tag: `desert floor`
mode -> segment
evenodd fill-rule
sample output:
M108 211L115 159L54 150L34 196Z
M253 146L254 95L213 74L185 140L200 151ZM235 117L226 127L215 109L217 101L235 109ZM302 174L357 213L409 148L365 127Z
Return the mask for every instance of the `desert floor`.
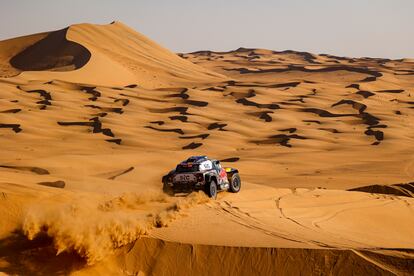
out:
M349 58L301 52L241 48L230 52L203 51L176 55L118 21L107 25L80 24L58 31L0 41L0 274L47 275L55 274L168 275L254 275L410 275L414 270L414 149L414 61L409 59ZM192 155L207 155L221 160L224 165L239 169L242 180L242 191L236 194L222 192L215 201L200 192L184 196L170 197L162 193L161 177L181 161Z

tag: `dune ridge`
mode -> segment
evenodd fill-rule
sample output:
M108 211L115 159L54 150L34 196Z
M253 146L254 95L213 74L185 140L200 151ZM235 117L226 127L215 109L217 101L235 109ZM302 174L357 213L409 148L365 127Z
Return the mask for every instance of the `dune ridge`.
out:
M413 264L405 262L404 253L396 250L372 252L345 250L313 249L278 248L263 248L233 247L185 244L167 242L155 239L144 238L135 242L123 258L112 260L116 262L125 262L124 273L129 274L143 273L147 274L190 275L198 274L209 275L215 274L236 275L272 275L276 273L285 274L288 270L290 275L318 275L322 274L343 275L347 274L358 275L409 275L413 268ZM107 271L105 267L96 267L86 272L95 273L101 271ZM147 256L162 256L162 258L154 258L148 263L143 263ZM177 266L176 263L190 263L190 266ZM232 263L237 265L216 265ZM412 251L405 254L413 254ZM206 268L206 263L210 264ZM301 260L309 260L304 262Z

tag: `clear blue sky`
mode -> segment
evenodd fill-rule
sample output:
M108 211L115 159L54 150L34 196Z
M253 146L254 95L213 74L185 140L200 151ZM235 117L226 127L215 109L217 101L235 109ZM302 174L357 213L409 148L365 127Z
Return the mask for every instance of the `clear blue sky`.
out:
M0 0L0 40L33 33L63 28L71 24L85 22L105 24L115 20L121 21L138 31L176 52L187 52L199 50L229 50L241 47L253 47L280 50L287 49L358 57L363 56L396 58L409 57L414 58L414 0L256 0L117 0L68 0L64 1L50 0Z

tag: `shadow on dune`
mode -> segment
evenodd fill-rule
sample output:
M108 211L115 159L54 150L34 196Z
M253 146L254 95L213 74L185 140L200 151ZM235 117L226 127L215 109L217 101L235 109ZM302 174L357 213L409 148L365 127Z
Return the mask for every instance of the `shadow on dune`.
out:
M414 197L414 182L409 182L411 183L396 184L390 185L380 185L378 184L365 186L349 189L349 191L355 191L371 193L380 194L384 194L409 197Z
M388 126L384 124L380 124L380 119L369 113L365 111L368 107L366 105L352 100L347 100L343 99L335 103L330 106L333 107L345 104L347 105L351 105L353 109L357 110L358 114L347 113L345 114L338 114L332 113L326 110L315 108L303 108L298 111L304 112L313 113L321 117L331 118L342 117L354 117L361 118L363 124L367 125L366 130L364 133L368 136L373 136L377 140L370 145L379 145L382 140L384 140L384 132L380 130L377 130L377 128L387 128ZM310 120L302 120L305 122L310 122ZM313 122L319 122L318 120Z
M4 168L8 169L24 171L29 171L36 174L41 175L46 175L50 174L48 170L41 168L37 167L23 166L2 165L0 165L0 168Z
M23 109L7 109L9 110L0 111L0 113L18 113Z
M260 119L265 121L266 122L270 122L272 121L272 117L268 114L275 113L272 111L264 111L262 112L256 112L246 113L246 114L254 116L259 118Z
M68 71L77 69L83 67L89 60L92 54L84 46L66 39L66 35L69 28L66 28L58 31L52 32L42 39L24 50L10 59L10 64L17 69L24 71L40 71L44 70L59 71Z
M22 125L18 124L2 124L1 122L0 127L1 128L8 128L12 129L15 133L21 132L22 130L20 126Z
M80 269L86 265L86 261L75 253L68 253L64 252L56 256L56 250L53 245L52 239L45 235L41 235L32 241L28 240L22 233L14 233L13 235L7 238L0 240L0 260L2 264L0 267L0 271L13 275L67 275L72 271Z
M292 139L297 139L304 140L308 138L306 137L295 134L288 135L284 134L276 134L278 135L273 135L269 137L265 140L257 141L251 141L254 143L259 145L264 144L279 144L286 147L292 147L292 145L288 142Z
M157 128L150 126L145 126L145 128L147 128L158 131L163 132L174 132L179 134L184 135L184 131L183 130L179 128L169 129L163 129Z
M30 93L38 93L42 99L42 100L36 102L40 107L41 110L45 110L47 106L48 106L52 105L51 101L52 101L51 93L41 89L29 90L25 90L23 89L18 85L16 88L25 92Z
M190 149L195 149L203 145L203 143L199 143L191 142L191 143L187 145L182 147L183 150Z

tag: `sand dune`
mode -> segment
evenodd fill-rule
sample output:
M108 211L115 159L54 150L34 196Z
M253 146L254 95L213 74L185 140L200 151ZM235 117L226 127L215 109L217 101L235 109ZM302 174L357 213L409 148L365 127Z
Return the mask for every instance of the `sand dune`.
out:
M0 76L9 76L11 72L20 73L21 78L28 80L63 80L72 82L105 85L127 86L138 82L139 86L150 88L185 84L188 85L193 82L206 82L217 81L226 77L194 65L178 57L167 49L163 48L120 22L115 22L103 26L88 24L74 25L62 30L4 41L0 42L0 48L2 52L2 66ZM20 51L16 53L16 49L10 46L18 44Z
M414 269L414 240L412 236L414 207L412 183L414 176L413 119L414 113L414 63L410 60L336 57L302 52L242 48L228 52L203 51L176 55L119 22L106 25L79 24L57 31L0 41L0 219L0 273L29 275L60 274L90 275L161 274L173 275L216 274L369 275L410 275ZM161 177L187 156L206 154L240 170L243 188L239 194L221 193L214 202L201 193L172 197L161 194Z

